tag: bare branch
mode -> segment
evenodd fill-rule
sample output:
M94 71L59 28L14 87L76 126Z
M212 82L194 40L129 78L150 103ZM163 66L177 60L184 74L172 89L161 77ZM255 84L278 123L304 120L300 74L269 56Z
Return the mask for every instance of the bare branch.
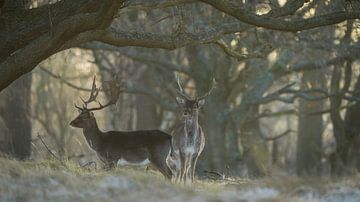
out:
M37 37L24 47L13 53L0 64L0 73L3 79L0 80L0 91L6 87L12 82L23 74L31 71L38 63L62 49L64 42L70 41L79 34L90 30L99 29L101 30L106 28L111 23L112 19L111 15L114 15L126 0L117 1L119 0L113 1L103 1L100 8L96 8L98 12L90 13L83 13L69 17L55 25L51 33L45 33L41 35L36 35Z
M261 138L265 140L266 141L273 141L283 137L291 133L296 132L296 131L289 129L284 132L276 136L272 137L266 137L262 135Z
M335 24L351 19L360 19L360 11L343 11L335 12L327 14L306 19L302 18L290 19L292 20L273 17L271 16L278 16L273 13L270 13L262 16L254 14L243 8L237 3L233 1L227 0L220 1L218 0L200 0L203 2L210 5L219 10L229 15L234 17L243 22L260 27L276 30L283 31L294 32L311 29L318 27L330 25ZM289 6L293 13L292 8L298 9L297 4L292 4L294 5ZM289 12L285 12L286 15Z
M274 112L266 112L259 114L255 117L257 119L262 118L275 117L289 115L297 115L298 113L299 112L295 109L291 109L287 110Z
M288 0L284 6L283 7L271 10L267 15L273 17L281 17L294 14L297 10L303 6L305 2L305 0Z
M135 4L130 3L126 8L121 10L119 13L120 14L121 14L132 11L149 11L157 9L161 9L178 6L179 5L187 4L197 2L194 0L167 0L169 1L161 2L152 2L148 4L140 3L133 3ZM119 16L118 14L117 18Z
M224 52L230 56L235 58L239 61L241 61L250 58L262 58L265 57L259 54L253 53L255 54L245 54L238 52L234 50L229 47L228 46L222 39L220 39L213 42L211 42L219 46Z
M62 164L60 165L62 165L67 168L66 164L64 162L61 158L57 156L51 151L42 138L40 134L38 134L38 137L48 152L57 160Z
M159 60L159 58L156 58L145 55L138 52L134 52L130 50L126 50L126 51L122 48L114 46L107 44L96 42L92 42L94 43L90 43L83 45L81 45L80 48L94 50L99 50L114 51L119 53L133 60L138 61L144 63L149 63L154 64L157 66L159 65L172 71L175 71L187 74L189 74L189 71L184 68L185 67L179 65L172 62ZM106 57L103 58L106 59Z
M52 77L59 80L65 84L70 87L78 90L90 92L92 90L90 89L81 87L74 84L68 81L60 76L55 74L47 69L41 66L39 66L39 70L40 69L47 74Z
M322 115L327 113L331 113L333 111L339 111L350 108L353 104L349 104L344 106L331 108L319 111L308 113L305 115L311 116L315 116Z

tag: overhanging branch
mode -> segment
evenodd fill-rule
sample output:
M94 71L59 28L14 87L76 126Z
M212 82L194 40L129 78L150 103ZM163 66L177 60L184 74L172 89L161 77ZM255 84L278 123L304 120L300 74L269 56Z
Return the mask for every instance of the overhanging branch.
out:
M245 23L269 29L277 30L281 31L294 32L311 29L324 26L335 24L351 19L360 19L360 11L343 11L335 12L314 17L306 19L302 18L291 19L277 18L271 16L280 16L273 13L262 15L257 15L252 13L233 1L229 0L200 0L203 2L210 5L219 10ZM294 4L289 8L299 8ZM287 8L292 11L294 10ZM279 15L282 16L283 14Z

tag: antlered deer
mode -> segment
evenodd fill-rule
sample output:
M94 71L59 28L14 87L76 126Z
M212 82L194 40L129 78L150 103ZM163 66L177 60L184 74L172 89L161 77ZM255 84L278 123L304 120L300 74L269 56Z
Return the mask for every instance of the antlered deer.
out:
M182 119L181 121L174 130L172 136L172 146L171 159L169 159L169 165L171 165L172 169L177 181L181 181L186 182L190 178L191 182L195 181L194 180L194 176L197 160L204 148L205 144L205 138L204 133L201 127L198 122L198 117L199 109L203 106L205 102L205 98L210 94L214 86L214 82L208 93L203 96L192 98L186 94L180 84L179 77L177 77L177 82L178 84L180 97L176 97L178 104L182 107L183 111Z
M110 169L118 165L145 165L150 163L160 171L166 178L171 179L172 175L170 168L167 166L166 161L171 149L171 136L168 134L159 130L124 131L114 131L102 132L98 127L97 122L94 116L93 111L102 109L110 105L115 104L121 92L119 88L113 88L110 92L110 100L107 104L103 105L98 101L99 107L92 108L88 108L88 103L95 102L100 90L96 86L94 77L91 93L89 99L86 101L81 98L84 104L83 107L74 106L79 110L80 114L69 124L74 127L83 128L83 133L89 146L96 152L99 157Z

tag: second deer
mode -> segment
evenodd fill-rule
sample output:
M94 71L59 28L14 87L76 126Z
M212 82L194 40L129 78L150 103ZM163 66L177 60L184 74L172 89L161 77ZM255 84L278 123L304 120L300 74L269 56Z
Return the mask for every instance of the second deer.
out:
M176 97L177 102L181 106L183 110L182 119L181 121L174 130L172 134L172 147L171 158L168 163L171 167L174 174L178 182L184 182L186 183L189 179L192 183L194 180L195 170L198 158L202 152L204 148L205 144L205 136L201 126L200 126L198 122L199 110L205 103L205 99L211 92L214 87L214 82L208 93L202 96L193 98L187 95L181 86L179 79L177 76L177 82L178 84L180 97Z
M110 169L118 165L145 165L150 163L160 171L166 178L171 179L172 173L169 167L167 166L166 161L171 149L171 136L168 134L159 130L124 131L114 131L102 132L98 127L93 111L102 109L113 104L115 104L121 92L119 88L112 88L111 93L110 100L107 104L103 105L98 101L99 107L92 108L88 108L88 104L92 102L97 102L96 99L101 89L96 87L95 80L95 76L94 78L91 93L89 99L86 101L82 99L84 104L83 107L74 106L79 110L80 114L70 123L71 126L83 129L83 133L89 146L96 152L99 157Z

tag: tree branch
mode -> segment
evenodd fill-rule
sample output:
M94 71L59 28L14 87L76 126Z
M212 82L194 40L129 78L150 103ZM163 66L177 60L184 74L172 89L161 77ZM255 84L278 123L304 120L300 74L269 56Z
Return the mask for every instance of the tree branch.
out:
M250 12L233 1L229 0L200 0L203 2L210 5L219 10L243 22L260 27L281 31L294 32L311 29L318 27L330 25L335 24L351 19L360 19L360 11L343 11L335 12L327 14L306 19L301 18L293 19L289 20L289 19L276 18L271 16L277 16L273 12L263 15L257 15ZM295 6L298 4L294 4L288 7L292 9L287 8L286 10L290 10L293 14L293 8L300 8ZM290 12L285 12L280 14L280 16L284 15Z
M83 13L90 13L96 11L101 5L101 1L89 0L80 0L76 1L70 0L63 0L56 3L45 5L40 7L27 10L22 9L2 14L2 20L0 24L0 46L0 62L2 61L18 49L27 45L40 36L50 31L55 27L68 18Z
M9 85L13 81L22 75L30 71L40 62L63 48L63 42L69 41L80 33L99 28L104 28L112 22L111 14L114 15L117 11L117 9L121 7L125 0L119 1L115 0L113 1L107 1L99 8L98 12L90 13L84 13L67 18L54 27L52 33L46 33L34 40L23 48L15 52L11 55L3 62L0 65L0 75L4 78L0 80L0 91Z
M289 129L280 134L273 137L266 137L263 135L260 137L266 141L273 141L285 136L291 133L296 132L296 131ZM260 134L262 134L261 132Z
M55 74L52 72L41 66L39 66L40 69L47 74L52 77L59 80L68 86L75 89L83 91L89 92L92 90L90 89L77 86L74 84L64 79L60 76Z

